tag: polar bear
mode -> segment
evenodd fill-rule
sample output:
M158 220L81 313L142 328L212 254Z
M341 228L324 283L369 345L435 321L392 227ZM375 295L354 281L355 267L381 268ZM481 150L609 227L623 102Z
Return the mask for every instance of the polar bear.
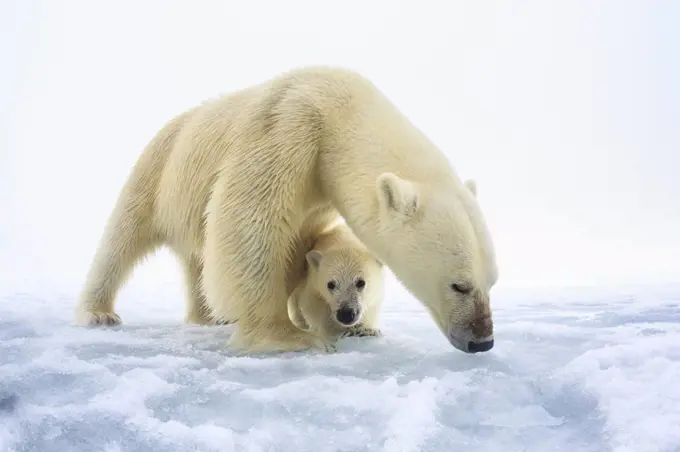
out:
M475 182L463 183L444 154L369 80L350 69L317 66L293 69L255 85L207 101L176 116L162 127L140 155L121 191L94 256L76 308L76 321L86 325L121 323L113 308L116 295L138 261L161 245L169 247L180 259L187 283L187 320L203 322L238 320L226 347L242 353L288 351L325 347L317 336L294 327L287 313L287 299L299 282L296 269L304 265L305 243L341 216L361 242L382 262L425 307L439 329L453 347L468 353L487 351L494 345L489 292L499 278L492 239L477 199Z
M331 227L316 239L312 248L305 256L307 265L305 275L288 300L288 314L294 325L303 330L311 331L323 338L328 344L334 345L339 338L349 336L382 336L378 324L384 293L384 275L383 264L365 248L346 224L341 222Z

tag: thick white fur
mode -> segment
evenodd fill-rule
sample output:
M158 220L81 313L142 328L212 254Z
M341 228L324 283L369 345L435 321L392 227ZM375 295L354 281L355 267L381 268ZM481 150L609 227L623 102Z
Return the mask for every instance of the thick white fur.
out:
M373 256L344 223L338 223L320 235L306 256L307 264L305 276L288 300L288 313L291 320L298 328L318 335L328 344L333 345L340 337L357 336L380 336L379 317L384 295L384 265ZM359 314L355 325L345 326L335 320L334 316L341 303L349 300L358 308ZM355 282L361 278L365 283L364 287L358 288ZM335 290L329 290L327 285L330 280L336 284Z
M489 291L497 278L493 246L474 193L461 181L439 149L394 106L372 83L352 71L336 68L312 67L293 70L257 85L210 100L173 118L159 131L140 156L120 194L95 255L77 307L77 319L82 324L119 323L113 304L119 289L141 258L163 244L170 247L181 261L187 281L187 322L238 321L228 346L241 351L277 351L324 347L314 335L296 328L288 318L287 299L298 284L309 240L341 215L358 238L383 262L426 307L442 332L460 349L460 338L491 334ZM470 293L462 294L452 290L452 283L466 284Z

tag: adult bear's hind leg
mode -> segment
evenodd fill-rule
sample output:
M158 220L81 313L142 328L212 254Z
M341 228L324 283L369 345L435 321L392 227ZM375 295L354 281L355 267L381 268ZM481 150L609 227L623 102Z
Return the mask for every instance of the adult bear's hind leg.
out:
M206 303L205 298L201 284L202 271L203 265L197 257L193 256L186 257L181 255L180 262L183 270L186 288L186 299L185 322L202 325L206 325L215 323L210 316L209 308Z
M198 257L193 256L189 257L179 257L183 270L186 288L186 294L185 323L204 325L227 325L235 322L233 320L215 319L211 314L202 286L202 279L203 265Z
M121 287L130 276L136 264L146 255L155 249L159 242L152 232L149 224L130 201L124 190L108 221L92 262L76 308L75 321L82 325L113 325L121 323L121 319L114 311L115 299Z

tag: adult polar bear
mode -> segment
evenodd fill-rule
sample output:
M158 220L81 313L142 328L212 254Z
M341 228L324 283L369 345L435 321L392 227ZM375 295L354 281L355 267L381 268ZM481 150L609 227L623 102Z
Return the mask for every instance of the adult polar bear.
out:
M389 267L411 293L425 305L437 325L453 346L468 353L488 350L494 345L488 292L498 279L492 240L477 202L474 181L462 182L438 148L395 107L371 82L351 70L328 67L297 68L260 84L208 101L175 117L158 132L136 162L109 219L86 280L76 311L78 323L87 325L120 323L114 309L115 296L141 258L163 244L174 250L184 269L187 285L187 321L205 323L211 320L239 320L227 346L244 352L300 350L323 346L315 336L294 327L287 314L287 298L301 279L310 239L341 215L365 246Z

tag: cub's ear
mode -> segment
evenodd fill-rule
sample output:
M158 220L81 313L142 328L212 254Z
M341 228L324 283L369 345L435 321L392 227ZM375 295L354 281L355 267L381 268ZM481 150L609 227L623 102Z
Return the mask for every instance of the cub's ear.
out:
M306 259L308 263L311 268L318 269L322 259L322 253L316 250L310 250L306 255Z
M464 184L471 193L472 193L474 197L477 197L477 186L475 181L471 179L469 179L464 182Z
M386 213L398 214L406 218L413 216L419 210L420 202L418 188L414 183L401 178L390 172L386 172L379 175L376 182L377 194L381 210Z

